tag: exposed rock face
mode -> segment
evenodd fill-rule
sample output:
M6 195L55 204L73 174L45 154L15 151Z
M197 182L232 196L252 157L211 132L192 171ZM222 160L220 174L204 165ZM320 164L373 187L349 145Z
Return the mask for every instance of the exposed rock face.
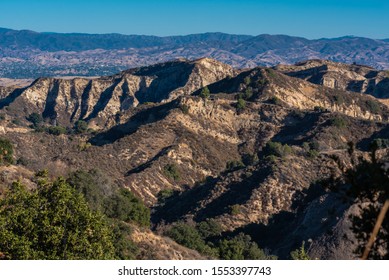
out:
M323 85L330 88L350 91L369 94L379 98L389 98L389 73L386 71L378 71L370 67L361 65L350 65L324 60L308 60L308 61L292 65L280 65L274 68L287 74L287 75L307 80L312 83Z
M14 142L16 156L32 171L48 168L53 175L63 175L72 170L98 168L134 193L153 209L153 222L155 226L186 220L202 221L211 218L221 224L225 235L246 232L263 247L286 259L290 252L306 241L312 256L320 258L354 258L348 214L354 211L353 204L343 202L338 195L323 188L318 182L341 173L334 157L350 165L347 149L350 141L356 144L359 155L366 156L368 146L372 139L386 136L389 109L372 96L328 87L284 74L274 69L257 68L237 73L230 67L209 59L192 61L177 61L129 70L113 76L94 79L39 79L26 89L5 91L0 103L4 117L0 122L0 133ZM81 118L97 129L93 135L87 132L80 135L50 135L44 132L32 132L24 118L33 112L39 112L45 117L63 125L71 126ZM148 232L137 232L136 239L147 247L164 241ZM162 205L158 201L158 194L167 188L178 191ZM269 154L268 141L279 143L285 150L283 155ZM196 96L206 84L212 95L207 100ZM188 253L178 253L174 258L199 257ZM363 72L350 72L350 77L357 77ZM162 257L166 252L163 248L157 255ZM286 66L280 66L281 71L286 72ZM174 174L167 168L173 166Z
M40 78L33 82L29 87L22 89L3 88L0 92L4 97L0 102L1 108L8 106L18 115L25 115L33 112L42 113L43 117L54 120L63 125L68 125L78 120L92 121L94 127L105 128L113 125L117 116L140 104L155 102L167 102L182 95L187 95L198 89L228 76L232 76L235 72L231 67L211 59L206 58L193 61L184 60L155 65L151 67L133 69L114 76L92 79L78 78L70 79Z

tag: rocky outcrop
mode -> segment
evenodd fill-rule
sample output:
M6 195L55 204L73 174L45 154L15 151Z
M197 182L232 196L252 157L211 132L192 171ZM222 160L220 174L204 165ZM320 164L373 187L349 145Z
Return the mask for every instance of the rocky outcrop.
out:
M348 142L355 142L359 155L366 157L369 144L373 138L385 138L389 111L372 96L328 87L286 75L279 71L261 67L235 73L230 67L210 59L191 61L177 61L129 70L113 76L93 79L74 78L70 79L40 78L27 88L12 92L0 101L4 118L0 120L1 136L12 140L15 150L15 158L29 170L48 169L55 176L79 169L99 169L115 180L117 184L128 188L152 208L154 226L170 225L180 220L197 222L212 219L222 225L224 236L231 236L242 232L248 234L263 247L284 258L305 240L313 257L324 258L353 258L352 243L342 239L343 234L350 235L348 214L353 211L350 205L342 202L338 195L322 187L319 182L341 173L334 157L351 166L348 154ZM32 132L27 120L16 122L14 118L27 116L33 112L40 112L45 118L70 126L79 118L100 129L92 133L52 135L45 132ZM146 231L138 231L133 238L146 249L162 243L157 258L198 258L190 252L183 252L167 240ZM174 190L173 195L163 203L157 199L165 190ZM198 96L206 84L211 92L209 99ZM278 151L269 151L269 141L277 143Z
M158 64L151 67L138 68L123 72L114 76L91 79L83 78L61 79L57 78L40 78L33 82L29 87L15 90L5 89L0 92L4 96L0 102L0 108L8 107L10 113L14 111L14 115L26 115L34 112L41 113L43 117L64 126L68 126L78 120L87 120L94 128L107 128L113 126L118 115L125 115L129 109L145 103L162 103L170 101L180 96L190 94L194 91L218 80L234 75L235 71L229 66L210 59L205 58L193 61L180 60L163 64Z
M324 60L310 60L292 65L280 65L274 68L276 69L290 76L291 76L306 80L312 83L323 85L330 88L368 94L372 95L378 98L389 98L389 73L386 71L379 71L373 68L367 66L355 64L351 65Z

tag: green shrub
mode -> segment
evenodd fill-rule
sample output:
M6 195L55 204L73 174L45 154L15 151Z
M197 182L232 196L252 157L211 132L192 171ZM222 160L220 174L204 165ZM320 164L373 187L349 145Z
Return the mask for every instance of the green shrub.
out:
M148 227L150 226L150 209L145 206L133 193L126 189L121 188L112 196L105 202L106 207L105 212L108 217L120 220L126 222L132 222L137 224L141 226Z
M199 223L198 223L196 227L199 233L202 237L204 239L206 239L212 237L220 236L222 232L222 228L219 223L218 223L213 219L208 219Z
M292 259L295 260L310 260L309 256L308 255L305 250L305 242L303 242L301 247L295 250L290 253Z
M51 127L47 127L46 130L47 133L58 136L62 134L66 134L67 131L65 127L59 126L49 126Z
M245 166L242 161L238 160L231 160L233 161L228 161L226 164L226 170L229 171L233 171L239 169L246 167Z
M384 149L389 148L389 139L376 138L371 142L370 147L371 150Z
M251 82L252 82L250 77L248 76L247 75L244 79L244 84L247 86L251 84Z
M303 148L307 154L308 157L311 158L317 158L315 157L319 156L319 143L316 141L315 141L308 143L309 142L304 142L302 146L303 146Z
M174 164L166 164L163 169L165 176L176 181L180 180L180 173L177 166Z
M7 258L13 259L115 259L112 230L108 226L102 215L91 210L82 195L75 190L63 179L59 178L53 182L46 182L47 184L29 192L21 183L13 183L12 188L0 202L0 251L5 253Z
M113 237L115 249L115 254L117 259L123 260L136 259L138 252L139 254L139 249L137 245L132 241L131 237L132 229L130 225L121 221L117 220L110 220L113 233Z
M336 127L338 128L342 128L346 127L348 123L346 119L341 116L339 116L332 118L330 121L331 125Z
M246 102L240 95L237 102L237 109L238 111L242 111L246 106Z
M293 150L289 145L285 144L285 145L280 144L282 143L269 141L266 145L265 150L267 155L270 156L274 156L283 158L289 155L293 154Z
M242 160L244 165L247 166L255 164L259 161L258 155L255 153L251 154L247 154L243 155Z
M75 132L79 134L80 134L84 133L88 131L88 123L82 120L79 120L75 123L74 128Z
M276 96L274 96L269 99L269 103L276 105L282 105L282 103L281 99L280 99Z
M167 235L178 243L191 249L197 250L199 252L206 255L213 256L217 256L217 250L207 245L200 234L196 229L196 228L192 226L185 223L179 222L172 227L167 233Z
M240 205L236 204L235 205L231 205L230 208L230 214L235 216L236 215L240 214L241 213L241 209Z
M174 194L174 190L172 189L163 189L165 190L161 190L157 195L158 203L160 204L164 204L166 201L167 200Z
M43 119L42 115L35 112L31 114L27 117L27 120L31 122L34 128L39 126L43 121Z
M380 114L382 111L381 106L379 102L371 99L368 99L366 102L366 106L369 111L374 114Z
M253 92L251 87L248 87L245 91L242 97L243 97L243 99L247 100L251 98L253 96Z
M208 99L210 96L210 92L208 88L209 87L205 87L201 90L200 95L200 97L204 99Z
M0 165L8 164L12 164L13 162L13 146L11 142L8 139L0 138Z
M102 173L96 170L87 171L79 170L70 174L67 182L74 187L77 191L81 192L92 209L101 212L111 219L116 219L125 222L130 222L142 226L148 227L150 224L150 210L133 193L126 189L118 187L113 183Z
M92 145L91 143L87 142L80 142L78 146L79 151L85 151L89 149Z
M188 114L189 112L190 107L188 105L184 104L183 103L180 107L181 111L185 114Z
M251 241L251 237L242 233L238 234L240 235L230 239L225 239L221 240L218 247L219 249L219 253L220 259L229 260L265 260L270 258L266 255L263 250L261 250L255 242Z

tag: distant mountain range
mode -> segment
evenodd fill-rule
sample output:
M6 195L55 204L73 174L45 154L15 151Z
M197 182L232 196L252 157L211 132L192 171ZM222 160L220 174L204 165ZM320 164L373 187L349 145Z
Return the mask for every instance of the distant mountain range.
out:
M209 57L213 58L237 68L248 68L258 66L273 66L279 64L290 64L309 59L327 59L338 62L363 64L380 69L389 69L389 39L378 40L366 38L348 36L339 38L310 40L304 38L281 35L269 35L265 34L256 36L215 33L193 34L194 35L160 37L154 36L110 34L86 34L72 33L68 34L54 33L40 33L27 30L15 30L0 28L0 77L13 78L34 78L53 75L62 76L94 76L109 75L130 68L154 64L179 58L194 59L202 57Z

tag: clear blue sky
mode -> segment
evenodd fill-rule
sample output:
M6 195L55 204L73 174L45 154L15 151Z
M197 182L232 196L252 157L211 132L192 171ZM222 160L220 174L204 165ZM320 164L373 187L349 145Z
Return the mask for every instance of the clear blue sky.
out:
M46 0L0 0L0 27L16 29L28 29L36 31L65 32L100 33L142 34L163 36L168 35L179 35L208 32L219 32L256 35L265 33L272 34L283 34L301 36L309 38L336 37L347 35L363 36L373 38L389 38L389 0L323 0L319 1L311 0L213 0L126 0L97 0L93 1L71 0L66 1Z

